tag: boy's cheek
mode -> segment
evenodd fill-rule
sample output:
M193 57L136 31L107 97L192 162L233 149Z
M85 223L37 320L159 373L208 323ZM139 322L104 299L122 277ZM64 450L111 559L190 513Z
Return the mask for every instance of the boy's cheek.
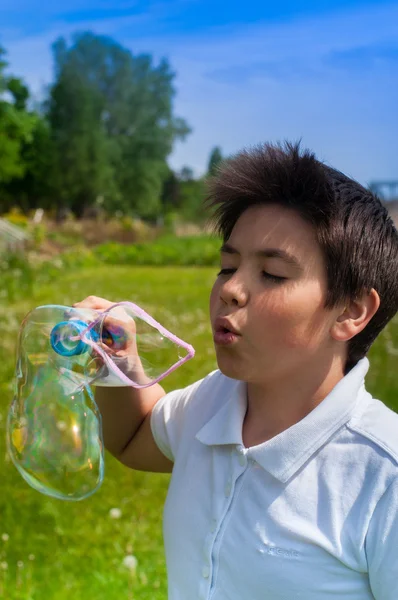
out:
M217 290L217 284L214 284L211 291L209 299L210 316L211 314L212 316L212 311L214 310L217 300L218 295Z

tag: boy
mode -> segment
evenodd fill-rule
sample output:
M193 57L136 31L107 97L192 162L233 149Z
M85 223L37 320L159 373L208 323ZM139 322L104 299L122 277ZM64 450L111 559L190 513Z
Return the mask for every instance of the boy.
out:
M398 233L380 200L353 180L319 162L313 154L291 144L267 145L241 153L223 165L211 184L207 205L214 209L215 228L222 235L221 268L210 295L210 317L219 369L184 389L166 394L159 384L144 390L96 388L96 398L102 414L106 448L123 463L134 469L172 473L164 514L164 533L170 600L281 600L304 599L397 600L398 587L398 416L365 391L364 379L370 365L366 355L375 338L398 311ZM91 296L74 306L106 309L111 302Z

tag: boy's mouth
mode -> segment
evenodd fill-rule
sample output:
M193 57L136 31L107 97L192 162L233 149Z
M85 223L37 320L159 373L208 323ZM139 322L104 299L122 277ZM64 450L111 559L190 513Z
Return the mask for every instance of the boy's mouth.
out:
M214 329L215 333L224 333L222 334L230 333L236 335L241 335L237 329L231 323L228 318L224 317L218 317L215 321L214 325Z

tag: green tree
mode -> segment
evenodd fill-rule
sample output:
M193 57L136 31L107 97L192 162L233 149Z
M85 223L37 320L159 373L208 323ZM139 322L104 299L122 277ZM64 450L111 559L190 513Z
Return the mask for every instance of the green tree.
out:
M8 199L7 205L11 206L16 204L26 212L31 209L38 208L52 209L56 192L54 185L54 151L50 127L44 118L38 115L35 125L33 129L31 139L23 144L21 150L21 156L24 166L24 173L22 177L14 178L4 187L4 203Z
M183 166L180 171L178 176L180 181L192 181L194 178L194 174L192 168L188 166Z
M0 47L0 186L2 187L14 178L18 178L23 177L25 170L25 165L21 156L23 145L31 140L33 130L36 123L36 116L28 113L24 108L27 97L27 89L20 81L13 78L8 78L4 73L7 64L3 57L5 56L5 51ZM14 99L14 103L10 102L3 96L8 89L9 80L11 83L11 93Z
M22 81L21 79L14 77L10 77L7 81L7 89L11 94L13 98L15 108L22 111L27 110L27 103L29 96L29 91L26 85Z
M163 210L162 212L165 213L178 209L180 205L180 182L176 174L170 167L168 173L163 182L162 190L161 195L161 202Z
M188 221L201 223L205 218L205 214L203 210L203 201L205 194L205 183L203 178L193 179L180 182L180 214L184 220Z
M0 49L0 94L2 94L6 88L6 79L4 74L4 70L7 66L7 62L4 59L5 55L5 51L1 46Z
M104 196L104 208L154 218L161 209L162 184L168 173L166 161L176 139L182 139L190 132L187 123L173 115L173 100L175 92L173 85L174 74L164 59L155 67L149 54L133 56L131 52L107 37L84 33L75 36L70 48L62 37L53 47L54 53L56 81L51 91L48 113L56 147L57 179L64 202L69 202L74 210L93 203L97 194Z
M164 182L161 197L162 200L163 214L185 221L201 223L206 219L203 209L203 201L205 194L205 182L203 177L195 179L193 171L190 167L184 166L176 174L171 168Z
M220 147L217 146L212 149L209 159L208 166L208 174L209 176L213 176L216 172L218 167L223 160L222 152L221 151Z
M59 70L58 78L52 89L48 109L48 117L51 128L54 151L54 181L60 208L67 207L73 210L78 216L82 215L85 209L94 204L98 196L104 195L112 188L113 174L109 158L108 143L101 121L101 100L98 93L75 71L69 63Z

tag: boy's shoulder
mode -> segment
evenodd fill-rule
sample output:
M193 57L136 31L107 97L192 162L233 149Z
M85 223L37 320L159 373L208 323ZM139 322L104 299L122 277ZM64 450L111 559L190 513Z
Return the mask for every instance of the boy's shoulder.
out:
M202 426L209 420L226 404L236 396L239 387L243 383L226 376L218 369L209 373L203 378L184 388L168 394L167 395L179 405L179 409L184 411L186 420L194 423L198 426Z
M242 382L232 379L226 376L218 369L208 373L208 374L200 380L195 382L192 386L188 386L191 390L191 395L196 397L197 401L201 403L205 399L207 404L215 403L219 408L222 404L224 399L226 402L236 390L237 386Z
M352 430L372 442L386 453L398 464L398 414L388 407L381 401L372 397L367 391L363 409L355 413L347 425Z
M191 409L198 405L208 404L217 403L220 407L220 400L222 403L222 398L226 398L229 394L236 386L238 382L223 375L219 369L209 373L202 378L182 388L177 389L167 393L165 397L168 401L170 400L189 405Z
M201 382L200 390L202 394L206 395L210 400L214 400L218 406L223 403L223 399L226 402L230 400L233 395L237 393L239 387L245 384L242 381L230 378L222 373L218 368L208 374Z

